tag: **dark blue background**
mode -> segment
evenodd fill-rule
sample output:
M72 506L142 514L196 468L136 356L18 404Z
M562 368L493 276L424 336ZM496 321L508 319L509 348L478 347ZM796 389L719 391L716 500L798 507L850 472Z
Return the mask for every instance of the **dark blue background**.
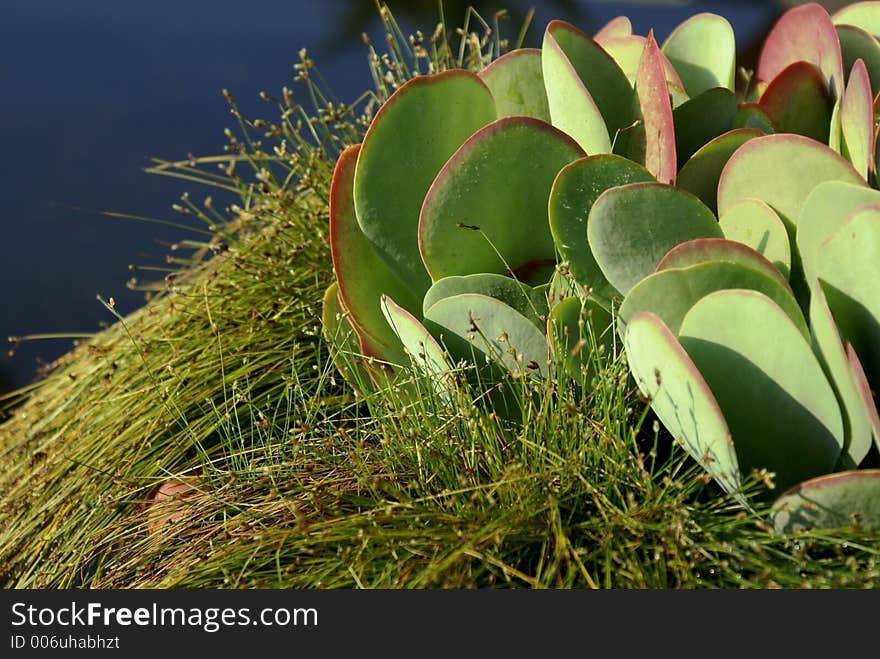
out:
M368 87L370 80L360 33L381 34L373 0L272 1L192 0L4 0L0 10L0 289L0 336L49 332L92 332L113 318L95 298L113 296L123 314L143 303L143 294L127 290L128 264L162 264L168 244L184 235L167 227L101 216L94 210L107 210L173 220L180 218L169 208L185 190L200 200L206 192L196 185L143 173L149 155L172 159L220 153L225 142L223 129L234 125L220 90L229 88L248 117L275 116L257 97L261 90L275 94L291 80L299 48L306 47L341 100L351 100ZM743 48L762 36L779 12L774 2L637 3L577 0L531 3L520 0L446 2L448 25L460 25L466 4L475 5L486 18L501 6L512 11L506 34L514 38L526 7L539 5L526 45L538 45L544 25L552 18L568 19L590 33L614 15L629 14L639 34L654 26L659 41L682 19L698 11L713 11L729 18ZM33 380L39 360L52 360L72 346L70 339L22 343L13 357L0 356L0 390L22 386ZM388 3L406 29L432 30L437 21L437 1L393 2Z

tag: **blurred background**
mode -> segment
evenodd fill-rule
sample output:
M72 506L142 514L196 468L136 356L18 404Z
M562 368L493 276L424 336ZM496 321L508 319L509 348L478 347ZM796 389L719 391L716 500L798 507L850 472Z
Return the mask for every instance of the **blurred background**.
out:
M366 32L379 44L382 33L374 0L265 0L257 2L218 0L153 0L144 3L115 0L7 0L0 5L0 245L0 337L52 333L72 335L94 332L114 319L95 297L114 298L121 313L126 314L144 303L144 292L128 290L129 264L162 264L170 243L191 235L171 227L100 215L102 210L176 221L181 217L170 208L186 190L199 202L208 191L194 184L144 173L150 156L174 159L222 153L225 127L235 127L220 90L228 88L248 118L275 115L258 97L260 91L276 94L291 81L298 50L305 47L341 101L352 101L371 84L361 34ZM544 25L554 17L570 21L590 33L615 16L627 14L640 34L653 27L659 41L691 14L706 10L725 16L733 25L744 59L754 59L757 44L790 1L611 0L443 0L448 27L460 26L470 5L488 19L500 8L509 11L503 34L514 39L530 6L536 11L525 45L539 46ZM0 392L24 386L36 379L39 368L73 347L70 337L0 345ZM418 28L430 34L439 19L438 0L387 2L407 34Z

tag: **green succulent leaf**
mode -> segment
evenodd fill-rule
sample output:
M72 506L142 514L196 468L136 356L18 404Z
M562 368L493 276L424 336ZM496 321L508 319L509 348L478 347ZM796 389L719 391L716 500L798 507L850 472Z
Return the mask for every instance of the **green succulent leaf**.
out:
M540 49L520 48L509 52L494 61L482 71L478 75L490 90L494 99L498 117L515 116L527 116L550 122L550 112L544 83Z
M677 160L674 122L670 97L661 53L651 31L644 49L636 76L635 89L641 116L637 137L631 137L628 141L628 151L639 162L643 162L648 170L661 183L675 184L677 169Z
M712 392L700 372L674 336L659 317L649 312L640 312L633 315L627 326L625 338L625 355L640 392L648 398L656 415L671 434L706 471L728 492L736 492L742 485L741 475L727 422Z
M596 350L603 350L605 355L610 355L614 349L611 314L592 299L567 298L555 305L550 312L547 327L548 336L552 337L551 345L560 350L555 356L555 361L561 364L570 377L578 381L584 376L589 377L596 373Z
M499 300L484 295L467 293L440 299L427 310L425 318L435 326L431 330L456 359L475 360L478 367L487 362L502 365L513 374L545 377L549 376L549 346L544 329Z
M809 3L786 11L772 28L765 41L760 54L757 69L758 79L767 82L771 81L790 65L799 61L807 62L817 67L822 73L830 94L836 98L843 88L844 80L843 62L836 30L826 10L817 3Z
M539 326L543 327L548 313L548 304L544 294L527 285L512 278L492 273L479 273L465 276L452 276L437 280L427 292L423 301L423 312L427 313L428 309L441 299L465 293L475 293L494 298L506 304Z
M880 192L864 185L841 181L829 181L817 185L808 195L798 220L796 243L806 281L811 283L816 275L816 262L821 244L844 225L853 213L867 206L880 204Z
M774 210L766 203L758 199L744 198L731 205L719 219L719 225L726 239L743 243L759 253L772 263L787 280L790 274L791 264L791 248L786 228Z
M633 30L631 22L629 18L625 16L617 16L609 21L593 35L593 39L601 45L608 40L621 37L627 37L633 35Z
M865 469L847 471L820 476L799 484L778 498L772 506L772 521L774 529L779 533L794 533L811 530L858 527L864 530L872 530L880 527L880 469Z
M736 151L749 140L762 136L761 132L755 129L742 128L729 131L713 139L698 150L684 165L679 173L677 183L679 187L697 196L713 213L717 213L717 198L719 181L725 166Z
M684 84L684 88L689 96L694 97L712 88L721 87L733 91L735 69L736 47L733 29L727 20L720 16L709 13L700 13L691 17L675 28L663 44L662 51L675 68Z
M339 299L337 283L333 282L326 290L322 302L322 333L329 346L329 352L335 368L352 388L362 394L372 389L371 379L360 358L362 354L359 336L347 318L347 314Z
M799 134L824 143L828 142L830 124L834 101L829 91L821 71L814 65L804 61L798 61L793 63L784 69L770 82L759 100L760 107L772 121L778 132Z
M572 136L588 155L611 152L612 136L634 121L631 85L618 65L595 41L573 26L562 21L551 21L545 31L542 51L543 73L553 125Z
M587 230L588 241L596 261L608 282L619 292L625 295L636 283L653 272L664 255L679 243L696 238L723 238L722 233L712 212L693 195L680 189L659 183L634 183L606 190L595 202L589 216Z
M842 154L843 150L843 143L841 119L840 117L842 102L842 96L838 97L833 106L829 129L828 146L836 152Z
M843 339L851 343L862 362L870 382L880 384L880 288L877 284L880 279L880 206L872 206L855 212L837 231L821 244L816 259L816 272L825 293L828 303Z
M871 82L872 95L876 95L880 90L880 43L875 37L859 27L847 25L838 25L836 28L842 51L844 71L851 71L853 65L857 59L863 59Z
M555 258L555 251L548 224L547 211L550 190L557 173L566 164L583 156L583 152L570 137L545 122L527 117L507 117L498 120L478 131L463 144L442 168L425 197L420 216L418 239L424 266L434 281L450 276L487 272L505 274L511 271L527 283L547 283ZM546 277L540 282L532 281L527 272L541 265L547 265Z
M847 342L846 350L851 372L866 412L873 437L875 445L880 449L880 415L869 383L860 360L851 344ZM858 464L858 460L854 461Z
M611 188L632 183L653 181L651 174L642 166L620 156L609 154L601 154L580 159L564 167L558 174L554 182L549 201L549 219L551 232L562 261L567 263L570 273L578 284L589 287L595 297L607 307L610 300L617 292L607 281L595 259L587 240L587 220L594 203L602 193Z
M350 314L350 319L360 335L364 354L393 363L403 363L403 347L383 317L379 302L383 294L395 296L410 310L418 310L419 305L409 289L377 254L360 229L355 212L353 193L355 170L360 146L356 145L344 150L337 161L331 185L329 206L331 254L341 301Z
M858 59L854 64L847 84L841 100L840 118L842 131L842 152L849 160L866 181L872 168L874 140L874 120L873 97L868 73L863 60Z
M754 469L766 469L775 473L775 486L784 490L808 478L827 473L835 467L844 443L844 432L837 399L809 344L785 312L765 295L749 290L724 290L705 296L692 307L682 322L678 340L703 376L718 402L731 431L740 467L745 474Z
M858 376L864 377L864 373L858 360L853 361L847 353L822 290L818 285L818 281L814 280L811 290L809 317L814 350L830 381L838 398L843 417L845 433L843 468L852 468L861 463L870 449L873 430L870 415L870 408L866 403ZM858 362L858 373L853 369Z
M742 264L759 271L775 280L786 290L793 295L787 280L777 268L760 253L750 247L739 242L726 239L710 238L703 238L684 242L672 248L661 260L657 267L657 271L673 268L683 268L709 261L728 261Z
M734 93L725 88L717 87L705 91L697 96L693 96L687 101L673 110L673 116L675 131L677 161L679 170L694 153L713 139L731 130L738 110L738 103Z
M763 270L759 270L740 262L715 260L699 263L685 267L661 270L645 278L632 288L620 307L618 320L620 331L624 331L627 324L636 313L647 310L660 317L673 334L678 334L685 316L698 301L714 292L729 289L745 289L761 292L774 301L783 310L805 339L809 338L809 331L799 306L788 288Z
M616 62L627 78L631 86L635 85L640 62L647 42L647 38L639 35L629 35L603 39L600 45ZM672 106L676 107L688 99L683 84L674 67L661 52L660 57L663 64L667 85L672 96Z
M446 401L451 400L452 383L452 367L444 350L418 319L388 296L383 296L380 302L382 312L388 324L399 338L413 366L430 378L436 392Z
M828 147L802 136L787 134L776 134L754 138L748 141L735 152L728 161L719 180L718 191L718 208L720 215L724 215L728 208L742 198L756 198L765 201L778 213L792 238L805 200L811 191L822 182L836 180L865 185L864 181L849 162Z
M411 290L413 296L420 299L431 283L419 255L418 242L419 214L424 197L439 170L464 141L477 130L496 118L495 104L490 91L476 75L462 70L451 70L442 73L414 78L400 87L383 105L374 118L365 136L357 162L354 184L354 202L359 225L378 254Z
M832 20L835 26L848 25L859 27L874 36L880 37L880 2L872 1L863 1L850 4L842 8L832 15Z

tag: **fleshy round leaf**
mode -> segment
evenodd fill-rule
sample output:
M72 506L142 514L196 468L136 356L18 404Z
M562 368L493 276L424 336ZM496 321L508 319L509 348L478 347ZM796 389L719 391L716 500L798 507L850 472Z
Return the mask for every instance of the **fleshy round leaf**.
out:
M419 225L419 245L424 265L434 281L450 276L486 272L505 273L531 269L537 264L555 264L555 251L547 220L547 209L550 190L557 173L566 164L583 156L583 152L571 138L545 122L527 117L507 117L496 121L477 132L452 156L437 176L424 199ZM543 282L549 280L549 270Z
M829 90L834 98L843 90L844 74L841 51L835 28L826 10L816 3L810 3L786 11L772 28L765 41L758 61L757 74L760 80L770 82L793 62L802 61L815 65L822 73Z
M799 484L778 498L773 505L772 517L774 529L780 533L795 533L808 530L858 527L865 531L880 528L880 469L866 469L848 471L824 475Z
M563 168L555 179L549 200L549 215L550 227L557 250L574 278L580 285L592 288L592 295L607 303L616 292L607 280L596 262L587 240L587 223L590 211L597 198L608 189L631 183L652 181L653 177L644 167L620 156L609 154L602 154L577 160Z
M427 313L428 309L441 299L465 293L475 293L491 297L503 302L536 324L543 327L548 313L547 301L543 293L512 278L492 273L480 273L464 276L451 276L439 280L428 290L423 301L423 312Z
M791 64L778 74L768 85L760 99L759 105L771 119L778 132L793 133L808 137L823 143L828 143L829 128L834 102L821 72L815 65L802 61Z
M709 238L690 240L680 244L671 249L661 260L657 267L657 271L673 268L682 268L709 261L728 261L742 264L759 271L775 280L791 294L791 290L787 280L777 268L760 253L743 243L727 239Z
M682 189L688 191L696 196L714 212L717 212L717 198L719 181L724 168L733 154L744 144L750 140L762 136L761 132L755 129L742 128L729 131L715 138L697 151L684 165L679 173L677 185Z
M630 36L610 38L601 42L601 46L616 62L632 85L634 86L641 58L647 43L647 38L639 35L628 35ZM673 108L687 100L687 95L684 91L684 86L674 67L662 53L660 54L664 69L666 80L673 98Z
M617 131L633 122L632 90L626 77L611 57L598 44L572 25L561 21L552 21L545 30L542 52L543 72L553 125L572 136L588 154L610 153L613 138Z
M415 297L421 297L431 284L418 250L418 221L423 199L438 171L462 143L477 130L496 118L494 101L488 88L477 76L462 70L451 70L439 74L417 77L404 84L383 104L366 133L357 162L354 185L354 200L359 225L378 254L410 289Z
M593 39L601 45L608 40L621 37L627 37L632 35L632 25L630 19L625 16L619 16L610 20L594 34Z
M838 25L836 28L841 45L843 59L844 71L851 71L853 65L857 59L863 59L871 81L871 86L874 96L880 91L880 43L875 37L859 27L847 25Z
M742 263L727 261L709 261L685 267L661 270L645 278L632 288L620 307L618 320L622 331L631 318L640 311L649 311L659 316L674 334L678 334L686 314L699 300L714 292L727 289L745 289L757 291L766 295L780 306L798 329L804 339L809 338L809 331L798 304L790 290L776 279L761 271Z
M643 52L636 77L635 88L642 120L638 138L630 139L629 152L637 154L636 160L644 163L646 168L661 183L675 184L677 168L675 133L671 102L661 53L651 31ZM644 152L643 160L637 156ZM633 152L633 144L638 145Z
M854 64L841 101L840 117L842 130L843 155L848 158L860 175L867 180L873 160L874 130L873 96L867 70L863 61L859 58Z
M380 305L386 320L405 348L413 366L430 378L438 394L447 401L451 395L452 381L452 368L443 349L418 319L387 296L383 296Z
M872 1L863 1L850 4L842 8L832 15L832 20L835 25L850 25L858 27L875 36L880 37L880 2Z
M846 350L851 372L865 410L867 414L868 420L876 447L880 450L880 416L866 375L860 361L851 344L847 342Z
M656 415L671 434L706 471L728 492L736 492L741 486L741 476L728 425L714 396L697 368L674 336L658 316L647 312L634 314L627 326L625 341L625 354L631 371L641 393L648 398Z
M494 61L478 74L491 92L494 99L498 117L513 116L528 116L550 122L550 112L544 84L540 49L520 48L509 52Z
M601 347L605 355L611 355L614 345L611 314L591 299L566 298L552 308L548 320L548 335L553 337L553 345L561 351L555 355L555 361L562 364L569 376L576 380L595 373L597 358L595 351Z
M487 362L502 364L508 371L521 375L534 375L546 378L549 372L549 346L544 330L499 300L478 294L462 294L440 299L427 310L425 318L435 325L434 333L456 359L475 359L479 367Z
M704 296L685 316L679 335L679 341L709 385L730 428L740 467L747 474L753 469L766 469L774 473L776 486L785 489L808 478L830 472L836 464L844 443L844 432L837 399L809 344L782 309L762 293L744 290L724 290Z
M838 180L864 185L864 181L848 162L828 147L802 136L787 134L777 134L753 138L739 148L728 161L719 180L718 193L718 210L722 216L731 205L744 198L756 198L765 201L777 212L792 237L803 204L809 194L816 186L825 181Z
M865 403L859 382L854 378L853 364L848 356L822 290L816 280L811 287L809 315L814 351L827 374L840 402L845 428L845 468L855 467L864 459L870 449L872 437L872 428L868 408Z
M863 183L858 185L840 181L827 181L816 186L808 196L799 217L796 238L796 243L806 281L811 283L816 274L815 265L821 244L839 229L858 210L870 205L880 205L880 191L867 187Z
M673 111L678 168L681 168L693 154L713 139L732 129L738 109L736 96L729 90L719 87L708 90L697 96L693 96Z
M765 257L788 279L791 266L791 249L786 228L774 210L766 203L757 199L745 198L731 205L719 219L719 224L726 239L740 242L750 247Z
M419 304L407 287L378 255L362 233L355 214L353 191L356 164L360 147L356 145L345 150L338 158L331 186L329 207L331 254L341 302L350 314L352 323L361 337L364 354L394 363L402 363L403 355L402 346L382 315L379 302L383 294L395 296L410 310L418 311Z
M732 91L734 82L736 47L733 29L727 20L720 16L709 13L700 13L691 17L675 28L663 44L662 51L676 69L689 96L694 97L712 88L721 87Z
M722 233L712 212L694 196L680 189L658 183L634 183L609 189L598 198L590 212L587 229L588 241L597 263L608 281L616 290L625 295L636 283L653 272L664 255L677 244L696 238L722 238Z
M872 206L856 212L846 223L820 246L816 261L816 273L825 292L828 303L843 339L851 343L862 362L870 382L880 384L880 288L877 284L880 280L880 206Z

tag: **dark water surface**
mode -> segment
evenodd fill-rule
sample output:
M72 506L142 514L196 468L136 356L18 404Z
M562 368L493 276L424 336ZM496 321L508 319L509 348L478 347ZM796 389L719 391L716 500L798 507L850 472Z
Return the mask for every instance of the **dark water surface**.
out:
M129 264L162 264L169 243L189 235L167 227L101 216L95 210L107 210L173 220L179 217L169 208L185 190L199 200L209 191L196 185L143 173L149 155L172 159L220 153L225 142L223 129L234 125L220 90L229 88L248 117L275 116L258 98L259 91L274 93L290 83L299 48L306 47L341 100L352 100L370 85L361 32L380 35L374 0L271 1L237 2L230 0L3 0L0 4L0 242L0 293L0 336L55 332L91 332L113 319L95 297L115 298L120 313L129 313L144 302L143 293L128 290ZM627 14L640 34L654 27L659 41L679 22L696 11L713 11L728 17L744 47L761 36L779 13L775 2L679 2L671 5L583 0L466 2L445 2L449 26L460 24L468 3L488 17L501 6L512 11L505 33L513 38L527 6L537 6L527 45L538 45L544 25L552 18L568 19L589 33L615 15ZM0 358L0 391L33 382L39 362L52 360L71 347L70 339L25 342L9 357L4 346ZM437 21L437 2L393 2L388 3L406 29L432 30Z

